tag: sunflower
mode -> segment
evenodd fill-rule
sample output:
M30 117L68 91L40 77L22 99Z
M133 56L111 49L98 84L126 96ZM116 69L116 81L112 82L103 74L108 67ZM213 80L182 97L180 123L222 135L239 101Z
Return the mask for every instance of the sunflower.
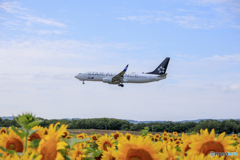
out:
M129 142L125 137L120 137L118 140L118 151L113 153L113 156L116 157L116 160L153 160L166 159L164 158L168 157L161 153L159 153L160 149L160 147L159 142L154 143L152 142L150 137L146 136L145 140L144 138L140 136L138 137L132 137Z
M191 148L189 146L192 142L191 138L187 138L189 139L185 139L181 145L180 143L180 148L182 156L186 156L187 155L186 152Z
M91 139L94 141L97 141L98 140L98 136L95 134L93 135L91 135Z
M159 141L159 138L154 136L154 141L157 142Z
M178 153L175 148L176 147L172 147L168 145L167 147L164 147L163 152L163 154L167 156L167 159L165 160L175 160L175 159L178 155Z
M179 140L177 140L173 143L175 143L175 147L178 147L181 143L181 141Z
M33 160L33 159L34 155L34 154L29 150L27 151L22 155L19 157L19 155L17 155L16 151L13 156L11 155L6 156L4 159L5 160ZM38 156L34 158L34 160L41 160L41 157L43 156L39 155Z
M168 133L165 131L164 130L163 136L168 136Z
M113 134L114 139L117 140L118 138L123 136L123 134L118 132L117 130L117 132Z
M2 134L0 140L0 146L2 146L6 149L11 150L13 150L17 152L23 152L24 150L24 143L23 143L24 141L11 129L9 129L9 134ZM8 155L9 154L3 151L1 149L0 152L1 153L4 155Z
M102 158L101 160L115 160L116 159L113 155L114 151L115 153L114 149L110 148L109 147L107 151L103 151Z
M108 151L108 148L112 148L115 149L115 147L112 140L111 141L111 137L107 137L107 135L103 136L99 138L97 143L99 147L98 148L98 149L106 151Z
M76 135L76 138L79 139L84 139L85 138L85 134L83 133Z
M66 130L62 133L65 133L61 136L64 138L65 138L69 137L70 133Z
M167 136L163 136L162 139L164 141L168 141L168 137Z
M201 135L200 140L194 141L189 146L191 149L187 152L193 152L193 153L198 155L202 153L206 156L212 151L217 152L230 152L235 151L235 147L230 145L236 141L230 139L233 137L223 137L225 136L225 132L224 132L218 136L218 137L215 141L215 132L213 128L209 136L208 129L199 131L201 132ZM231 157L226 157L224 158L228 159Z
M44 130L44 132L45 130L44 135L48 135L48 130L45 126Z
M232 137L234 138L235 137L239 137L235 134L233 134Z
M0 134L6 134L7 132L6 128L4 126L2 129L1 127Z
M158 134L153 135L157 138L160 138L160 135Z
M221 157L217 156L211 157L210 154L208 156L204 156L204 154L196 155L192 154L194 153L190 153L186 156L182 158L184 159L181 160L224 160L224 158L222 155Z
M45 137L45 133L44 135L45 131L44 128L39 126L36 126L31 129L33 130L37 130L38 128L38 131L37 131L33 134L30 136L29 136L28 140L32 142L34 140L39 139L43 139Z
M38 150L40 154L41 156L42 154L42 159L40 160L47 160L60 159L58 160L64 159L60 152L60 150L65 150L65 148L68 144L66 142L62 141L60 141L60 139L64 134L65 129L66 131L67 125L63 125L56 131L57 126L60 124L59 122L55 124L55 126L54 127L52 123L49 127L48 134L45 138L40 141Z
M162 152L165 147L169 145L167 141L162 141L164 142L159 142L160 150L158 150Z
M174 140L173 136L172 138L171 136L169 139L169 142L173 142Z
M177 132L173 132L173 135L176 137L178 137L178 133Z
M75 149L70 152L70 156L72 160L81 160L87 156L83 153L86 151L81 144L81 143L74 145L73 149Z
M129 141L131 138L131 137L135 136L129 133L126 133L125 136Z

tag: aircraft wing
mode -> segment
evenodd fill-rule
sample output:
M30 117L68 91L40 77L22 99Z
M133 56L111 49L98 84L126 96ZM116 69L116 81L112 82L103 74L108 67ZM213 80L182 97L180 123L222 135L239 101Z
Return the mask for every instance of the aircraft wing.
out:
M128 66L128 64L123 71L122 71L111 79L113 80L111 81L116 82L116 81L121 82L123 80L123 76L127 70Z

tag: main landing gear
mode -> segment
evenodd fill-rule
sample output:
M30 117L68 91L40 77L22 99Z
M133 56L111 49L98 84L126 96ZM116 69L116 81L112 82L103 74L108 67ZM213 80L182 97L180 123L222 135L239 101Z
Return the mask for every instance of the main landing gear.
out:
M85 84L84 80L82 84Z
M119 82L118 86L124 87L124 85L120 83Z

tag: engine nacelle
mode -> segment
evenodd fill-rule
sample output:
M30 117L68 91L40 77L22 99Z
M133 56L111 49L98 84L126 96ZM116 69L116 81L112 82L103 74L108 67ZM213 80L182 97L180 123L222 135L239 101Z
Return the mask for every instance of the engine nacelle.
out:
M112 78L103 78L103 82L106 83L112 83Z

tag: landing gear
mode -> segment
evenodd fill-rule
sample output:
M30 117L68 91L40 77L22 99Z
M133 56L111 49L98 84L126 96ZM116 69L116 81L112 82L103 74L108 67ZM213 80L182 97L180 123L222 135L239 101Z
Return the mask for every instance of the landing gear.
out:
M82 84L85 84L84 80Z
M124 85L120 83L120 84L117 85L119 86L124 87Z

